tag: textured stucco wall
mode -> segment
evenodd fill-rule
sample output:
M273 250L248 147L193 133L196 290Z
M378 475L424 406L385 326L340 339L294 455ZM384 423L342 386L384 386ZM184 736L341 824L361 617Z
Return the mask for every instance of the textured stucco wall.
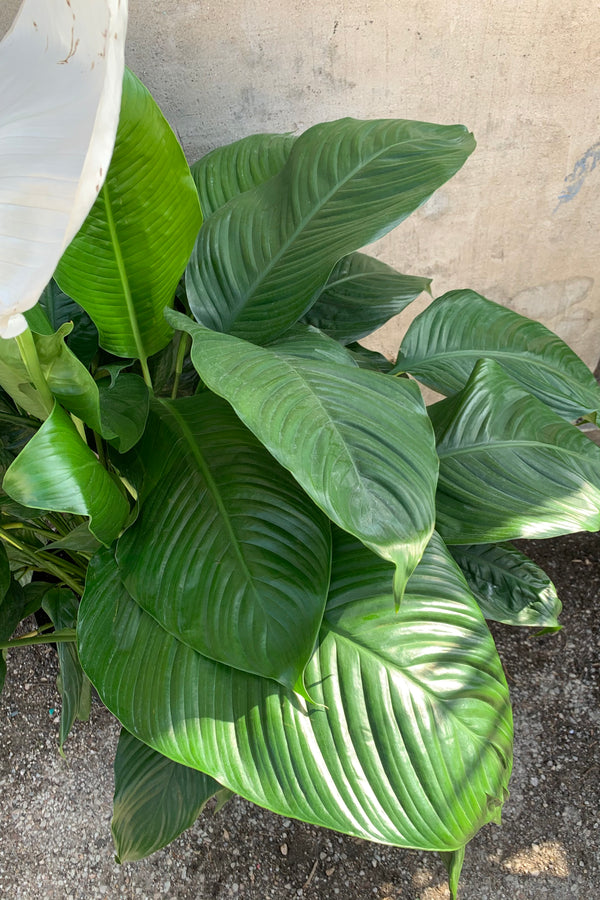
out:
M152 91L180 137L190 161L215 146L251 132L301 130L318 121L348 115L360 117L402 117L467 125L475 134L479 147L460 173L412 218L371 250L403 271L434 277L434 293L467 286L551 326L594 367L600 355L600 55L600 14L597 4L581 0L429 0L304 0L237 0L236 4L196 0L130 0L128 63ZM386 328L379 341L391 354L397 345L406 314ZM15 0L0 1L0 34L5 31L19 3Z

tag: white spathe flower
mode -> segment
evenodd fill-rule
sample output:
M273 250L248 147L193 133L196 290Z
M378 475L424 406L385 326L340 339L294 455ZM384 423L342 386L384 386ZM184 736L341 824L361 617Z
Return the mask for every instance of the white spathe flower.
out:
M81 226L101 189L112 154L119 117L124 65L124 49L127 20L127 0L24 0L12 27L0 45L0 337L15 337L27 328L22 313L35 305L54 271L63 252Z

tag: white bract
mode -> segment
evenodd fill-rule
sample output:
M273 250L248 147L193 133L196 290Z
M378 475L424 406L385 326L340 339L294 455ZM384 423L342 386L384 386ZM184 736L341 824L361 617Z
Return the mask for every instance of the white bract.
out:
M63 252L81 226L93 204L104 181L113 150L119 115L124 65L124 49L127 18L127 0L24 0L13 26L0 45L0 337L16 337L27 327L22 313L34 306L52 275Z

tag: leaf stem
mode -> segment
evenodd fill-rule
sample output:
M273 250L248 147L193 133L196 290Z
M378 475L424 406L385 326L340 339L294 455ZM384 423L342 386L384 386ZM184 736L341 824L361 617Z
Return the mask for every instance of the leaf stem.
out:
M48 415L52 412L54 401L52 394L44 376L31 330L28 326L21 334L17 335L15 339L22 359L34 387L39 393Z
M35 550L12 536L0 528L0 538L23 554L28 559L31 568L54 576L67 585L79 595L83 593L83 584L77 581L73 578L64 570L62 566L57 565L54 560L47 557L41 558ZM70 564L64 563L71 569L76 573L75 567Z
M144 346L141 334L125 266L114 219L109 193L105 182L102 188L108 225L116 261L123 289L130 324L145 383L152 392L153 387Z
M47 634L39 634L0 642L0 650L44 644L59 643L76 643L76 633L75 629L64 629Z
M180 336L177 353L175 369L175 376L171 395L171 399L176 399L183 367L185 356L190 344L191 338L189 334L185 332L180 332Z

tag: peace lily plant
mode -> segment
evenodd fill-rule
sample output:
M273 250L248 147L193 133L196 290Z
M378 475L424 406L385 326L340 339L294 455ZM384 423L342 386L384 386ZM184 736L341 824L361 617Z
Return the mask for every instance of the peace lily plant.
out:
M76 719L88 716L91 684L123 726L115 761L114 839L119 860L137 860L165 845L195 820L209 797L237 793L273 811L369 840L441 852L455 895L466 843L488 821L499 821L511 769L512 723L507 685L486 619L556 631L560 602L547 576L509 542L600 528L600 451L573 423L594 418L600 404L599 387L582 361L548 329L466 289L437 298L410 326L394 363L358 343L431 286L428 278L404 275L357 250L399 224L462 166L476 144L465 128L396 120L328 122L296 135L255 135L210 153L191 167L150 94L123 64L126 4L117 0L27 0L1 49L0 184L0 398L2 489L0 500L0 681L19 647L48 641L57 644L62 698L60 749ZM447 397L426 408L416 381ZM18 624L34 614L38 624L24 636Z

